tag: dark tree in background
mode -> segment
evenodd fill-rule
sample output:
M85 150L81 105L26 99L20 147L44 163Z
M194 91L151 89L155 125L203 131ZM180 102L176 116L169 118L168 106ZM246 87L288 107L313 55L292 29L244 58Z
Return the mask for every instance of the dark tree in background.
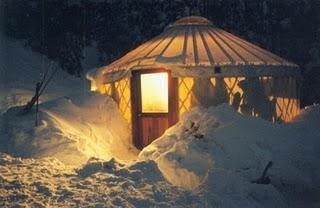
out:
M202 15L213 21L215 25L224 29L265 48L276 54L296 63L302 68L303 72L302 104L305 105L320 101L320 0L314 0L184 0L68 0L1 0L1 6L3 12L2 17L3 31L8 37L19 40L24 40L27 46L55 61L65 70L72 74L80 76L88 69L82 63L86 55L85 48L91 46L96 47L99 53L99 63L91 67L108 64L143 42L162 32L165 27L179 18L190 15Z

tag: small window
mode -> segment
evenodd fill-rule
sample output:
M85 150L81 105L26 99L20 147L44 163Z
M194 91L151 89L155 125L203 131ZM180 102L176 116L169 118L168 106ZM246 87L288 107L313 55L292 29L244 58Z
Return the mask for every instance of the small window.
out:
M141 74L141 95L142 109L142 113L168 113L168 73L166 72L162 72L160 73L151 73Z
M214 69L214 73L219 74L221 73L221 67L219 66L215 66Z

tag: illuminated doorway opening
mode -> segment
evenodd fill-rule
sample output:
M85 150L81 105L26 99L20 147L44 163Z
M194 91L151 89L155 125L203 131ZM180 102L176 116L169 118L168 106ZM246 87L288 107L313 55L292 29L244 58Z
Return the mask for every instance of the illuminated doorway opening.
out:
M141 74L141 103L142 113L168 113L169 109L168 108L168 73L166 72L162 72L158 73L153 73Z

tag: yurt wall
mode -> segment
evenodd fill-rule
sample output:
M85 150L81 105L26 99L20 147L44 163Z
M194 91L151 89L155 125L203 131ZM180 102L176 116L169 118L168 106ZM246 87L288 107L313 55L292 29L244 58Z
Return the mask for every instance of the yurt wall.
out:
M235 109L243 114L262 117L263 118L275 122L288 122L299 113L299 109L300 107L297 81L295 77L273 77L267 76L265 77L250 77L252 78L238 77L212 78L199 78L187 77L179 78L179 83L178 87L179 95L179 115L181 115L185 112L190 111L192 107L200 105L206 107L211 106L215 106L222 103L228 103L234 107Z
M130 126L131 126L131 105L130 84L130 78L125 78L118 81L111 83L102 85L98 90L101 94L109 95L117 103L119 110L122 114Z

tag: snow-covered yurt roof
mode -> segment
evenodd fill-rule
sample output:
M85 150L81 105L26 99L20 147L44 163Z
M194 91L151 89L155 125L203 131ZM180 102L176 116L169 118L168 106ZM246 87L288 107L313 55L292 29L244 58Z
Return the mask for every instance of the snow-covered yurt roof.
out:
M130 75L133 70L155 69L163 68L170 69L174 77L184 77L189 76L193 77L216 76L291 76L299 73L298 66L245 40L223 30L215 26L212 22L205 18L197 16L190 16L177 20L174 24L170 25L159 35L139 46L122 57L109 65L89 72L86 76L93 81L98 79L104 83L114 82Z

